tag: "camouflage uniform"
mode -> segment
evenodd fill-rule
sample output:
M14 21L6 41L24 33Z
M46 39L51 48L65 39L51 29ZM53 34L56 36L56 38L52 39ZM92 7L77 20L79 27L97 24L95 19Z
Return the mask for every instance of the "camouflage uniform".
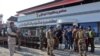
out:
M52 30L48 30L46 34L47 40L47 51L48 55L53 56L54 56L53 52L54 44L54 32Z
M74 51L78 51L78 39L76 35L78 30L77 29L73 29L72 34L72 36L74 40Z
M86 56L86 47L84 35L84 31L80 29L77 33L78 41L78 48L80 56Z

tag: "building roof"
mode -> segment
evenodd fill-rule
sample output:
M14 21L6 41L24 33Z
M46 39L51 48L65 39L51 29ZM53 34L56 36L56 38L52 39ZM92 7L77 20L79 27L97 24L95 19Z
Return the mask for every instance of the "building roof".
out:
M55 1L44 4L37 6L26 9L16 12L19 13L28 13L41 10L47 9L59 6L61 6L74 3L84 1L82 0L58 0L60 1Z
M9 19L8 17L8 21L12 21L16 22L17 21L17 17L13 16L12 15Z

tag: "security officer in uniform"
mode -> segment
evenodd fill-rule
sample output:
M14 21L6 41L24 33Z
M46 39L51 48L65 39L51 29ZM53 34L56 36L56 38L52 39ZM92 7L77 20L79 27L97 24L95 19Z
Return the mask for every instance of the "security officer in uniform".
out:
M43 28L41 26L40 33L40 50L43 50L43 47L46 47L44 46L46 39L45 41L46 37L45 39L45 33L43 32Z
M91 46L91 51L90 52L94 53L95 49L94 41L95 33L93 30L89 29L88 34L89 35L88 42L88 47L90 43Z
M80 27L79 31L77 32L78 42L78 46L79 50L78 48L80 56L86 56L86 50L85 37L84 36L85 32L83 31L83 27Z
M16 41L17 33L16 32L16 28L14 24L14 22L9 22L8 29L7 27L8 39L8 45L10 53L10 56L13 56L15 51Z
M55 36L53 31L53 27L49 27L51 28L46 32L47 44L47 54L51 56L56 56L53 54L54 42L54 38Z
M76 36L79 29L78 26L74 26L73 30L72 31L72 35L74 43L74 51L77 52L78 52L78 37Z

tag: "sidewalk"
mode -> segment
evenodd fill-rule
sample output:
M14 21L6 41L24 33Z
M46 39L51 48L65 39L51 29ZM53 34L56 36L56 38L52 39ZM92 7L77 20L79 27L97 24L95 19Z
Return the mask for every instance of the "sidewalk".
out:
M24 47L21 47L21 50L16 52L14 56L48 56L45 50L44 52L36 49ZM61 50L63 51L59 50L54 50L55 55L58 56L78 56L78 53L72 52L74 51L66 50ZM0 56L9 56L9 50L6 48L0 47ZM87 55L90 56L100 56L100 48L96 48L96 49L95 53L89 53L88 51Z
M44 52L39 51L41 50L34 49L23 47L22 46L20 51L15 51L17 52L13 55L16 56L44 56ZM6 48L0 47L0 56L10 56L9 53L9 52L8 48Z

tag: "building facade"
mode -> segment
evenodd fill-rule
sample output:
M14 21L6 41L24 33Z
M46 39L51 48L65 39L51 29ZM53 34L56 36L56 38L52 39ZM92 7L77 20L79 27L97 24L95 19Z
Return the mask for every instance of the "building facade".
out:
M78 1L80 0L72 0L72 1L70 0L68 4L68 2L66 2L66 6L64 3L65 2L61 3L64 4L63 7L60 3L62 2L58 3L61 5L57 6L54 6L52 10L51 7L48 9L47 10L43 9L40 10L36 9L39 11L33 11L36 10L31 8L29 11L29 9L27 10L19 11L18 14L19 14L18 18L18 22L17 22L19 27L23 29L25 29L25 31L30 30L36 30L35 32L37 33L34 35L37 35L38 30L39 32L38 28L41 26L44 26L42 27L46 28L51 25L55 27L58 25L63 26L61 27L66 27L74 25L79 25L77 24L84 26L82 27L86 27L91 26L97 34L99 37L100 29L100 1L97 2L97 0L96 1L92 1L92 0L86 2L85 0L84 1L82 0ZM66 1L64 0L60 0L62 1ZM56 3L60 2L58 1L59 2L54 2ZM45 6L43 5L44 6L39 6L41 7ZM21 13L21 17L20 15Z
M3 26L2 21L3 16L4 15L0 14L0 37L1 35L1 34Z
M0 14L0 31L2 28L2 20L3 16L4 15Z

